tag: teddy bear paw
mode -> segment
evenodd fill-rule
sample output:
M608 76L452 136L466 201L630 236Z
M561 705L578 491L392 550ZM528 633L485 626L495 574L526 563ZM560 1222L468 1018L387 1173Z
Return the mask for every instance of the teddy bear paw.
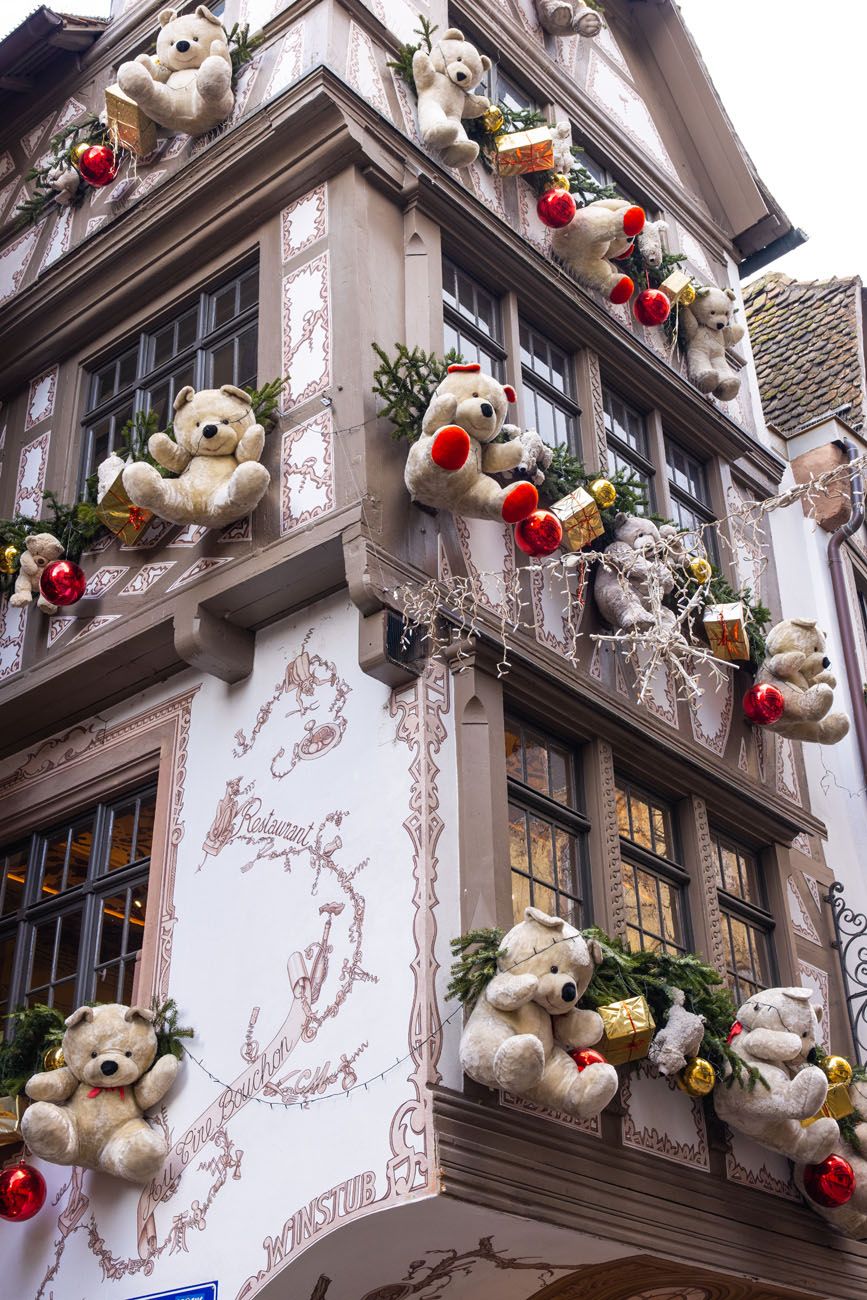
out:
M497 1083L503 1088L519 1095L538 1085L543 1075L545 1064L545 1055L541 1041L532 1034L522 1034L507 1039L498 1049L493 1059L492 1070Z
M122 64L118 71L118 83L125 94L134 99L138 94L145 93L154 86L154 80L148 68L141 63L132 61Z
M839 1129L836 1121L830 1118L822 1118L806 1128L798 1127L794 1148L789 1157L808 1164L822 1162L831 1154L839 1138Z
M21 607L30 604L32 597L30 592L17 592L12 595L8 602L11 607Z
M631 297L634 291L635 286L633 280L627 275L622 275L617 280L609 292L609 301L616 305L621 305L627 302Z
M701 393L710 394L714 392L718 385L718 376L716 371L712 369L695 370L691 376L693 384Z
M535 486L529 482L521 481L506 489L501 509L502 518L507 523L516 523L532 514L538 507L538 492Z
M612 1065L605 1063L594 1063L577 1072L568 1089L562 1108L568 1113L578 1118L589 1118L600 1113L614 1096L618 1090L619 1082L616 1070Z
M470 437L463 428L457 425L447 425L435 434L431 446L431 458L437 466L446 471L453 472L463 467L469 457L471 444Z
M789 1113L797 1120L807 1119L818 1113L827 1098L827 1077L818 1067L808 1066L798 1072L792 1080L788 1087Z
M470 165L479 157L479 146L473 141L462 141L441 149L441 158L448 167L459 168Z
M148 1183L160 1170L166 1158L167 1148L163 1136L155 1130L150 1128L145 1121L134 1119L120 1126L103 1149L100 1159L101 1166L108 1172L135 1183Z
M733 399L738 395L740 388L740 379L736 376L731 376L718 384L715 390L715 396L722 401L728 401Z
M598 35L603 25L599 14L590 9L580 9L574 16L571 23L572 30L576 33L587 38L592 38Z
M77 1149L75 1129L68 1113L52 1103L36 1101L30 1104L22 1117L21 1130L26 1143L35 1155L54 1163L67 1164L74 1160Z

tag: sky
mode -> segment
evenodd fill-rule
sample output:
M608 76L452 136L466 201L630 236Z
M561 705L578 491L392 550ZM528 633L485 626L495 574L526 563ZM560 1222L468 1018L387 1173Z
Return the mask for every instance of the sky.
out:
M867 280L867 231L860 226L859 214L867 216L867 172L862 144L864 53L867 48L867 0L840 0L822 5L815 0L679 0L682 14L696 41L727 112L766 185L792 221L809 235L809 243L775 262L772 268L804 280L859 273ZM37 7L33 0L0 0L0 38ZM55 0L59 11L107 16L110 0Z

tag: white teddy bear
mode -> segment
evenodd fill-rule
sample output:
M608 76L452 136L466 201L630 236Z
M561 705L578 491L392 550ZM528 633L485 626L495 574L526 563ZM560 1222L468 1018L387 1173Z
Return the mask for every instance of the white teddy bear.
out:
M651 590L655 587L660 597L672 592L675 581L666 551L669 538L648 518L620 513L615 520L615 541L604 548L604 560L597 563L594 584L594 596L600 615L615 630L629 632L649 630L659 623L672 627L676 621L674 613L665 607L655 609L651 601Z
M413 57L412 69L418 100L419 125L425 146L439 151L444 162L451 167L463 167L473 162L479 155L479 145L469 139L462 123L462 118L479 118L490 108L489 98L471 93L491 67L491 60L466 41L459 29L449 28L431 50L418 49Z
M178 16L174 9L165 9L159 14L160 30L157 41L157 58L142 53L136 60L120 64L118 82L122 91L140 107L154 122L170 131L198 136L225 122L233 110L232 64L225 33L219 19L202 4L193 13Z
M663 220L646 222L636 241L639 252L646 266L650 268L657 268L662 264L664 253L662 235L668 228L667 222Z
M804 1196L811 1209L829 1222L835 1230L850 1238L857 1240L867 1240L867 1122L863 1121L855 1125L854 1134L860 1150L849 1144L841 1134L833 1148L833 1154L839 1155L851 1165L855 1178L855 1186L851 1199L841 1206L831 1207L822 1206L807 1195L804 1184L804 1164L796 1162L794 1170L794 1182ZM867 1083L854 1082L849 1085L850 1099L861 1115L867 1115Z
M831 1153L840 1134L835 1119L823 1118L804 1128L800 1122L817 1114L826 1101L828 1081L822 1070L806 1063L818 1037L821 1008L811 1006L812 991L807 988L774 988L755 993L737 1012L737 1023L742 1028L731 1037L731 1047L746 1065L758 1068L767 1086L760 1081L751 1088L736 1081L716 1088L713 1095L716 1112L725 1123L774 1151L801 1163L819 1163Z
M63 207L71 205L78 195L81 184L81 177L78 171L67 163L62 163L50 169L46 177L46 183L54 192L54 199L58 206Z
M40 590L40 583L42 572L48 564L61 558L64 552L64 548L60 541L48 532L29 535L26 539L25 548L20 557L19 570L14 587L14 592L9 601L10 606L17 607L30 605L34 593L39 593L37 602L38 608L50 615L56 614L58 607L45 599Z
M595 37L601 29L602 25L601 15L582 0L535 0L537 17L544 30L555 35L566 36L578 34L590 38Z
M773 685L783 694L784 710L779 720L766 728L789 738L822 744L836 744L849 733L849 719L844 713L831 713L836 679L830 670L830 661L825 652L825 638L815 620L790 619L782 621L773 627L766 638L767 655L757 675L757 684L768 683Z
M745 326L733 322L736 298L733 290L712 286L699 288L692 303L680 308L682 324L686 345L688 377L701 392L714 395L722 401L729 401L736 396L740 388L740 378L729 365L725 355L726 349L739 342L745 333Z
M631 297L635 287L631 278L613 265L611 260L628 254L635 237L639 235L645 225L645 214L643 209L622 199L602 199L578 208L569 224L552 232L552 248L555 254L570 267L579 282L606 295L612 303L622 304Z
M150 436L149 452L159 465L180 475L176 478L163 478L156 469L142 461L127 465L123 472L123 485L132 503L152 510L159 518L175 524L194 524L212 528L221 527L246 516L262 499L270 483L270 472L259 462L264 446L264 430L254 419L250 396L235 385L223 385L220 389L195 391L189 386L182 388L174 401L174 441L162 432Z
M471 1013L461 1038L460 1057L463 1070L473 1079L492 1088L498 1088L578 1118L588 1118L601 1112L618 1090L618 1075L613 1065L596 1062L579 1070L568 1051L590 1047L603 1037L603 1021L596 1011L580 1010L577 1006L602 955L596 942L589 943L569 923L528 906L521 921L508 932L498 954L499 973L491 980Z

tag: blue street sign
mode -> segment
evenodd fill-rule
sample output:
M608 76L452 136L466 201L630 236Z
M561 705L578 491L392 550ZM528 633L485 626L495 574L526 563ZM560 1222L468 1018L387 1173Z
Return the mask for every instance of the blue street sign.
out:
M131 1300L218 1300L218 1283L214 1281L173 1290L150 1294L146 1296L131 1298Z

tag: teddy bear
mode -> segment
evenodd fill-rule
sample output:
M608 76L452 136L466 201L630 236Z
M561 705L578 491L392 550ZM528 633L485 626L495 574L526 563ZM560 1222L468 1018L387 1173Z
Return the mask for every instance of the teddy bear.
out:
M669 228L665 220L646 221L636 241L639 252L646 267L654 269L662 265L664 253L662 235Z
M716 1112L724 1122L770 1149L801 1163L821 1162L831 1152L840 1134L835 1119L823 1118L804 1128L801 1121L816 1115L826 1101L828 1081L821 1068L806 1063L818 1036L822 1008L811 1005L812 990L802 987L759 990L739 1008L729 1046L746 1065L758 1068L767 1087L760 1080L752 1087L731 1078L713 1092Z
M225 121L233 110L232 64L225 33L219 19L204 5L199 5L194 12L179 17L174 9L165 9L159 15L160 28L156 59L145 53L120 65L117 81L122 91L140 107L154 122L170 131L198 136L211 130Z
M635 237L639 235L645 224L645 210L625 200L616 198L597 200L577 209L569 224L552 232L552 249L561 260L568 265L580 283L605 294L613 304L626 303L634 291L634 282L613 265L611 260L628 254Z
M176 442L160 431L149 438L149 454L162 466L180 475L176 478L162 478L156 469L141 460L125 466L122 484L133 504L151 509L158 517L172 523L218 528L244 517L260 502L270 483L270 472L259 462L264 446L264 429L255 421L249 393L228 383L219 389L195 391L187 385L175 397L173 430Z
M178 1070L178 1060L168 1053L155 1060L158 1048L153 1012L143 1007L108 1004L81 1007L66 1019L62 1047L64 1067L31 1076L24 1090L35 1101L25 1112L20 1125L26 1144L34 1154L53 1163L102 1170L134 1183L146 1183L158 1173L168 1152L164 1132L149 1126L142 1113L160 1102L172 1085Z
M832 1150L832 1154L839 1155L851 1165L855 1178L855 1186L851 1199L841 1206L829 1207L820 1205L807 1194L804 1185L804 1163L796 1163L793 1172L794 1181L812 1210L824 1218L839 1232L854 1240L867 1240L867 1121L863 1120L855 1124L854 1134L858 1147L850 1144L841 1133ZM867 1083L856 1081L849 1085L850 1100L860 1114L867 1117Z
M475 161L479 153L479 145L469 139L462 123L462 118L479 118L490 108L489 98L471 93L491 68L491 60L465 40L459 28L449 28L431 50L418 49L413 56L412 70L418 101L419 123L424 146L440 151L443 160L449 167L463 167Z
M31 604L33 592L38 592L37 606L47 614L52 615L57 613L57 606L46 600L40 591L40 581L42 572L48 564L61 558L65 548L52 534L45 532L31 534L26 538L25 549L21 554L18 573L9 603L13 608Z
M825 637L813 619L786 619L775 625L766 638L767 655L756 677L757 684L770 683L783 694L784 710L779 720L769 725L768 729L791 739L834 745L844 738L849 730L849 719L844 713L831 713L836 679L830 671L830 661L825 652Z
M421 437L410 447L404 478L413 500L430 507L443 508L460 515L515 523L531 514L538 506L538 490L532 481L517 481L502 487L489 475L517 469L535 477L539 466L550 464L551 452L534 430L521 434L516 426L503 426L508 404L517 401L514 389L481 372L479 363L450 365L424 414ZM509 436L506 442L494 441L505 427Z
M698 1054L704 1035L704 1017L685 1009L685 995L682 989L674 988L672 996L673 1000L664 1026L655 1033L648 1052L648 1057L662 1075L675 1075L684 1069L688 1060Z
M599 13L582 0L535 0L536 13L543 30L555 35L566 36L578 34L590 38L595 37L601 29L602 21Z
M612 1064L596 1062L579 1070L568 1052L598 1043L603 1033L603 1022L597 1012L577 1008L602 954L597 941L588 942L568 923L531 906L524 910L524 918L507 933L497 956L498 970L475 1005L462 1034L460 1049L461 1068L474 1080L492 1088L499 1088L580 1119L599 1114L618 1091L618 1075Z
M687 371L690 379L701 392L714 395L722 401L729 401L736 396L740 388L740 378L728 364L725 354L726 348L735 345L745 335L745 326L733 322L736 298L735 292L730 288L722 289L715 286L698 288L693 302L680 308L687 358Z
M58 206L64 207L73 203L78 195L81 184L81 177L78 171L67 163L63 163L51 168L46 176L46 183L54 192L54 199Z
M675 614L666 607L654 608L650 592L655 588L660 599L672 591L675 581L670 561L670 540L650 519L620 512L614 520L615 540L605 547L602 559L597 563L594 581L594 594L597 607L603 619L615 630L627 632L648 631L658 625L672 628L676 622ZM677 532L670 526L663 526L670 532Z

